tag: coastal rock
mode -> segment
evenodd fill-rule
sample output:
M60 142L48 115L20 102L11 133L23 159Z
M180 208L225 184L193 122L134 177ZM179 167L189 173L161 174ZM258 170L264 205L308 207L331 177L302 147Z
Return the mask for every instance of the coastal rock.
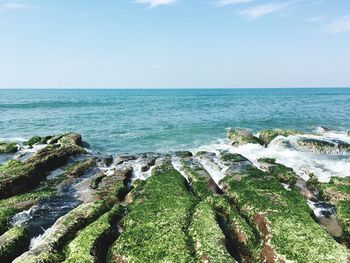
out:
M268 173L261 171L252 165L242 168L239 181L234 174L226 176L220 183L224 192L240 207L240 210L249 221L250 225L255 225L258 232L261 238L262 248L258 248L252 249L259 251L260 262L283 262L287 261L304 262L321 262L325 261L340 262L347 262L349 256L349 252L346 248L339 244L322 229L311 217L309 208L306 204L304 199L299 192L294 190L288 191L282 186L276 177Z
M45 177L47 172L51 171L65 164L69 158L78 154L84 153L84 149L74 142L79 142L78 137L80 136L72 135L73 140L69 134L68 137L62 137L64 143L56 145L49 145L35 153L33 156L22 162L17 162L16 165L12 165L5 169L1 169L0 174L0 198L9 197L23 192L32 189L40 183Z
M127 190L127 183L131 177L132 175L133 170L131 167L127 166L128 167L123 167L117 168L112 175L102 177L97 189L98 195L103 199L112 199L112 200L117 198L121 201L123 200L128 191Z
M261 141L250 132L250 131L242 129L229 129L228 132L227 136L229 140L231 140L233 145L237 145L237 146L250 143L257 144L261 144Z
M75 238L68 244L64 250L66 251L66 256L65 263L88 262L98 262L102 261L101 257L107 250L109 244L116 238L119 233L115 225L123 216L125 209L120 205L115 205L112 209L101 216L95 221L86 227L81 230L77 233Z
M3 154L14 153L18 151L18 147L16 143L12 143L0 142L0 154Z
M25 229L18 227L13 227L8 231L0 237L0 262L4 263L8 262L12 262L12 260L18 256L23 253L28 249L30 240Z
M73 236L80 229L93 221L102 214L106 212L111 207L107 203L99 201L93 203L83 204L73 210L58 220L56 222L38 245L20 256L13 261L15 263L48 263L61 261L63 255L59 254L59 249L63 247L67 239Z
M113 263L118 262L193 262L193 250L188 244L188 237L183 229L188 226L194 204L193 196L190 195L186 187L186 182L182 175L171 166L170 162L166 162L161 166L154 168L152 176L138 185L135 192L132 203L128 205L128 212L122 221L123 232L113 245L109 253L107 262Z
M284 136L286 137L292 135L303 134L303 133L298 131L285 129L274 129L272 130L261 130L259 133L259 138L262 143L266 146L274 139L278 136Z
M346 143L347 142L332 140L334 141L327 141L318 139L308 138L302 138L298 140L297 141L297 147L301 149L315 153L322 154L341 154L346 152L350 152L350 144Z

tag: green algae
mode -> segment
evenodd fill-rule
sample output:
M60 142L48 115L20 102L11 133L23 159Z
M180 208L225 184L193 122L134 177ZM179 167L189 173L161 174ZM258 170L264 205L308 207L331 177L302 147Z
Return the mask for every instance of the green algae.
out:
M259 138L262 143L266 146L274 139L278 136L285 136L285 137L293 135L303 134L303 132L293 130L283 129L274 129L272 130L261 130L259 133Z
M230 139L235 145L239 145L251 143L256 144L261 144L261 141L250 132L250 131L242 129L229 129L227 135L228 139Z
M270 164L276 164L276 159L274 158L261 158L257 160L259 161L258 162Z
M34 136L30 138L26 143L27 145L32 146L35 144L40 143L38 142L42 142L42 137L38 136Z
M241 155L241 154L225 152L225 153L220 154L220 159L223 161L229 161L238 162L247 161L248 159Z
M13 227L0 237L0 262L4 263L9 262L10 262L16 257L22 253L27 249L28 249L30 240L27 234L26 230L20 227Z
M16 143L12 143L0 142L0 154L14 153L18 151L18 147Z
M66 168L65 167L64 174L70 177L77 178L81 176L89 169L96 166L96 162L93 158L89 158L84 160L83 160L72 164Z
M238 262L232 258L227 249L225 243L225 237L222 232L216 220L216 215L214 211L211 206L204 202L200 202L196 207L194 211L192 221L189 229L189 233L195 245L195 249L197 258L199 258L200 262L225 263Z
M230 175L223 179L221 183L226 194L232 198L241 211L258 229L263 243L260 254L260 260L272 260L272 258L286 261L287 260L298 262L346 262L349 255L349 251L333 239L314 221L310 215L310 210L300 193L294 189L290 191L285 190L276 177L250 166L245 168L239 175Z
M128 207L128 212L122 221L122 226L124 231L113 245L109 253L108 262L141 262L145 263L150 262L194 262L194 251L193 247L189 246L190 241L188 235L186 227L191 219L191 211L194 205L194 199L187 190L185 179L167 162L161 166L154 168L152 176L137 186L137 191L134 192L134 201Z
M102 261L99 257L99 253L101 253L101 250L105 250L107 244L110 239L117 235L116 226L112 226L118 218L120 219L123 215L124 211L123 207L119 205L115 205L112 209L101 216L95 221L83 229L79 231L73 241L70 242L67 247L65 263L91 263L95 262L99 260Z
M296 184L297 180L297 176L293 170L294 169L284 166L285 165L275 163L275 164L271 166L268 168L268 172L272 175L276 177L279 182L287 184L292 187Z
M232 240L235 246L239 247L241 256L250 258L254 250L256 239L254 232L237 211L235 205L230 203L225 196L216 194L218 191L218 187L200 163L190 158L182 159L182 171L186 174L191 185L191 188L195 196L213 208L216 214L224 219L226 225L225 230L229 240ZM225 159L236 161L246 161L247 159L238 154L225 155ZM207 235L205 228L202 228L202 235ZM197 220L206 220L200 218ZM220 259L220 252L218 256Z
M22 168L23 170L23 166L21 162L16 160L10 160L4 163L5 164L0 165L0 179L5 177L6 174L11 174L19 172Z
M309 174L309 179L306 183L307 188L311 190L312 191L319 191L320 189L320 182L318 180L317 175L316 177L313 173Z
M340 178L332 177L329 183L319 183L318 188L322 197L323 198L328 201L336 207L337 215L338 218L344 231L344 235L343 240L350 246L350 178L348 177L344 178Z
M4 198L13 196L24 192L34 188L39 185L42 180L46 177L47 172L51 171L63 165L68 161L69 157L79 154L84 153L84 149L76 144L71 144L67 145L51 145L44 148L35 153L32 157L22 162L14 167L11 166L10 169L3 169L0 173L0 198Z
M38 263L36 262L44 263L61 262L64 256L62 252L62 249L66 242L72 238L76 232L92 222L102 214L110 209L111 205L102 201L98 201L91 203L83 204L74 209L67 214L57 220L51 229L52 229L43 239L41 244L23 254L14 261L16 263Z

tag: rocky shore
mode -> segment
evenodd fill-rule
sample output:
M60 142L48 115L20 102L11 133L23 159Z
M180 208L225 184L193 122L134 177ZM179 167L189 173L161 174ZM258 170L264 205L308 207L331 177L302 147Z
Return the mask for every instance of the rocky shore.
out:
M350 177L333 175L327 181L310 171L302 174L293 167L289 167L268 154L260 155L279 141L288 150L307 154L316 159L324 156L346 158L350 155L350 145L347 140L319 137L320 133L308 134L298 131L278 129L261 131L255 134L243 129L229 129L228 141L213 151L201 149L181 152L126 154L111 156L95 152L88 148L80 135L73 133L43 137L36 136L24 143L0 142L0 262L32 263L85 262L131 263L164 262L269 262L350 262ZM257 147L256 158L239 153L240 148ZM350 132L341 136L350 136Z

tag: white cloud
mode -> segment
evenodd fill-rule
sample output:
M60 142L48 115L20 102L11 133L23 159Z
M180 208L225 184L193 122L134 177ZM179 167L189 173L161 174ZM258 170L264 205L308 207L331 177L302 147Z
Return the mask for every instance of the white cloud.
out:
M233 4L247 3L255 1L253 0L218 0L217 3L219 6L223 6Z
M269 14L276 13L286 10L294 1L288 1L290 2L278 3L274 3L258 5L244 10L239 13L240 14L247 17L248 18L253 20Z
M136 3L147 4L148 4L150 8L152 8L162 5L166 5L175 3L178 0L136 0Z
M18 3L4 3L0 4L0 11L9 11L21 9L27 8L27 5Z
M326 26L324 30L324 31L328 33L335 34L346 32L350 32L350 16L345 16L336 19L332 22L327 25Z

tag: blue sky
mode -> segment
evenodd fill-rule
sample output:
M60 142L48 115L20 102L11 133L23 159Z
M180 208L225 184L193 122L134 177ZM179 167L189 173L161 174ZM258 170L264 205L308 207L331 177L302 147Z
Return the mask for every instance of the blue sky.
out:
M350 87L350 0L153 0L0 0L0 88L99 88L117 88L254 87Z

